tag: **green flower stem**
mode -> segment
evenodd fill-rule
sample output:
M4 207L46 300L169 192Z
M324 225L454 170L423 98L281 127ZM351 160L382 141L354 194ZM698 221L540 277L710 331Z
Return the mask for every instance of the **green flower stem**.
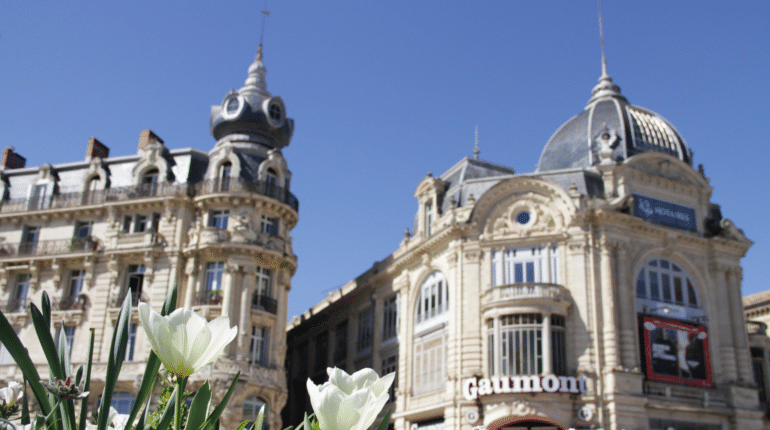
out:
M174 408L174 430L181 430L182 416L182 408L181 408L183 393L186 385L187 377L183 377L177 376L176 381L177 385Z

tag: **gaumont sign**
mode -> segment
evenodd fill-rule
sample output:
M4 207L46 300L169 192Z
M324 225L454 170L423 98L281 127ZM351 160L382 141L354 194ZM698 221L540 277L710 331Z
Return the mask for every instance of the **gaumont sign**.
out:
M481 396L496 394L519 393L538 393L542 392L553 393L559 393L582 394L587 392L586 381L582 374L577 377L569 376L558 376L550 374L546 375L506 376L486 378L479 378L475 377L466 379L463 384L463 395L468 400L474 400Z

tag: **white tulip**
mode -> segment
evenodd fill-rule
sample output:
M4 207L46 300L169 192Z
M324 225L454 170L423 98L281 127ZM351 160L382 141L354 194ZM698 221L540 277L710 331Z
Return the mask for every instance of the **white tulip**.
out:
M153 350L168 370L178 376L185 377L196 372L206 365L216 360L222 353L224 349L235 337L237 333L237 327L229 327L229 319L228 315L223 315L209 322L202 316L196 312L186 309L177 309L168 316L164 317L154 311L145 303L139 303L139 315Z
M336 367L327 369L330 381L317 386L308 378L307 387L312 406L321 428L325 430L366 430L372 425L383 406L388 402L389 396L388 391L394 380L395 372L380 378L374 370L367 368L361 370L351 375Z
M23 395L23 386L17 382L11 380L7 387L0 389L0 402L2 402L8 406L12 406L22 399Z

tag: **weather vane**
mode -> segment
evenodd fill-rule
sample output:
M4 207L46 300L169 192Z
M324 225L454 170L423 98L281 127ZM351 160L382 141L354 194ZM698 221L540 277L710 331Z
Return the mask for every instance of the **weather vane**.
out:
M265 0L265 3L264 8L261 12L262 14L262 20L260 38L260 47L262 44L264 35L264 31L266 22L266 18L270 15L269 11L267 9L267 0Z

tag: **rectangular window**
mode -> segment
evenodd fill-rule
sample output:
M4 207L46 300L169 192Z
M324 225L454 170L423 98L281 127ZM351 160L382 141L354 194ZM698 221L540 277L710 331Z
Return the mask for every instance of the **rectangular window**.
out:
M132 221L132 216L128 215L127 215L123 217L123 219L121 227L121 233L130 233L131 229Z
M263 233L275 236L278 235L278 229L279 221L277 217L270 217L264 214L261 217L260 231Z
M39 185L34 185L32 189L30 198L29 203L29 210L33 210L44 209L48 208L50 199L48 197L48 184L41 184Z
M84 239L90 236L92 231L93 221L77 221L75 225L74 235L73 237L77 239Z
M19 254L34 254L36 250L37 243L39 238L40 228L39 226L25 226L23 230L22 237L22 241L19 248Z
M266 366L268 361L268 337L269 333L267 327L252 326L249 353L249 363L252 365Z
M335 342L334 361L336 366L342 369L346 369L345 363L347 356L347 340L348 322L347 320L337 325L335 332Z
M373 338L373 308L370 307L359 313L358 320L357 347L357 352L363 352L371 349Z
M327 367L328 352L329 342L329 333L330 332L326 331L317 336L316 341L315 361L314 366L314 374L321 374L325 375L325 371Z
M222 277L224 269L224 262L212 262L208 263L206 273L206 292L214 291L222 290Z
M445 331L440 332L415 339L414 370L414 376L413 388L415 396L440 390L445 388L446 363L445 356Z
M389 401L391 402L396 400L395 394L397 386L398 380L398 376L397 372L398 366L398 354L394 354L386 357L382 359L381 364L381 376L387 375L391 373L396 373L394 381L389 390Z
M132 298L132 305L137 306L141 296L143 285L143 279L145 268L143 265L129 265L127 272L127 294L130 294ZM116 305L122 305L122 301Z
M210 211L209 216L209 227L212 227L222 229L226 229L228 224L229 210L213 210L215 211Z
M525 283L547 283L558 284L558 261L557 246L545 248L540 247L508 249L503 252L492 252L492 276L493 286L500 286Z
M144 232L147 230L148 226L148 216L144 215L137 214L134 219L134 225L133 232L136 233Z
M10 312L23 312L26 306L30 283L30 274L18 274L15 279L14 294L13 299L9 305L8 310Z
M398 332L398 295L394 294L383 301L383 326L382 341L388 340L397 336Z
M125 361L133 361L136 341L137 328L137 324L131 324L130 329L128 333L128 341L126 349Z
M271 270L260 267L256 267L256 285L255 291L256 295L260 296L269 297L271 294Z
M160 213L153 213L152 216L149 228L150 231L157 232L159 229L159 227L161 215Z
M85 278L85 270L72 270L70 274L70 278L68 290L68 297L71 299L76 299L81 293L83 286Z
M542 355L542 314L515 314L501 317L501 338L500 342L501 346L500 362L502 375L534 375L541 374L543 370Z

